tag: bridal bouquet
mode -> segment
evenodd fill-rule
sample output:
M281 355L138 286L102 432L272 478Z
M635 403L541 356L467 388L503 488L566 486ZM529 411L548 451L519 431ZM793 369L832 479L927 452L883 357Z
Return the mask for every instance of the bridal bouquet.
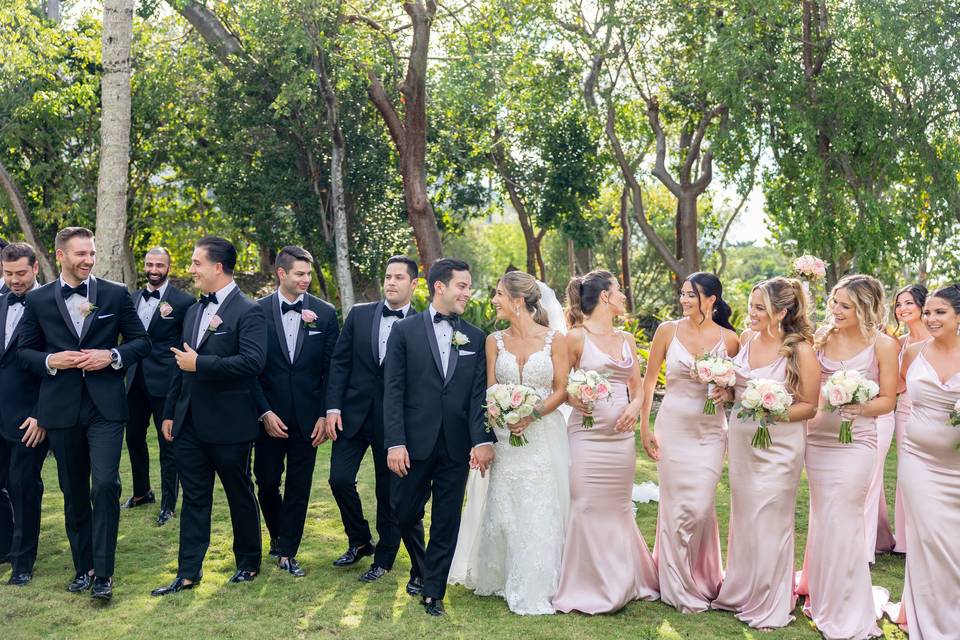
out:
M949 413L948 422L951 426L956 427L960 427L960 400L957 400L951 412ZM958 444L956 448L960 451L960 444Z
M755 448L768 448L772 443L769 428L776 420L786 420L789 408L792 403L792 397L787 391L783 383L774 380L762 379L750 379L741 397L737 417L743 420L750 420L758 423L758 427L751 441L751 445Z
M534 408L541 399L532 388L523 385L513 384L495 384L487 389L486 396L487 430L492 432L495 427L507 429L524 418L533 415ZM518 435L511 433L509 440L511 446L523 446L528 442L523 434Z
M826 399L825 410L831 412L845 405L865 403L877 396L879 392L879 387L876 382L869 380L862 372L855 370L850 371L840 370L831 375L822 388L822 392ZM852 420L843 419L840 425L839 442L846 444L853 443L852 428Z
M708 385L707 396L703 411L704 415L716 415L716 406L714 401L710 396L714 387L729 388L736 384L736 375L732 360L726 357L708 354L696 359L691 370L691 377L696 381Z
M567 391L570 396L579 399L591 412L596 402L611 399L611 389L607 375L592 370L578 369L570 374L568 378ZM592 428L594 424L594 419L592 415L584 415L582 424L584 429Z
M826 263L821 259L811 255L805 255L796 259L793 263L793 274L797 277L812 281L816 281L826 276Z

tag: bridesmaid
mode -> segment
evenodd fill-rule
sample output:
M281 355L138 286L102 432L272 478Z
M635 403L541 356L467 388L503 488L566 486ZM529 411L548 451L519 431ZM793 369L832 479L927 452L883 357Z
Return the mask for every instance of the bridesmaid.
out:
M828 324L816 333L815 346L821 366L821 383L838 370L858 370L879 384L879 396L861 405L848 405L835 412L819 411L808 424L805 458L810 498L809 522L803 569L797 590L798 595L807 595L804 610L827 640L858 640L879 634L864 532L866 497L876 467L877 445L876 418L893 410L897 377L897 342L882 332L886 313L883 287L875 278L864 275L847 275L832 290L828 300ZM853 420L853 443L838 443L839 425L843 418Z
M783 381L794 398L787 421L770 426L772 445L765 449L754 448L750 443L758 424L737 418L735 408L731 416L728 438L729 474L731 497L727 570L720 593L712 607L736 612L736 617L753 628L770 629L785 626L794 620L794 533L796 496L802 470L805 444L804 421L816 415L820 369L812 347L813 329L808 316L807 298L799 280L778 277L757 284L750 294L749 311L750 328L741 335L742 348L735 359L738 381L736 392L738 399L749 379L763 378Z
M723 299L721 281L713 274L698 272L689 276L683 283L680 297L683 319L660 324L654 336L644 379L642 421L641 425L643 445L647 453L657 464L660 487L660 497L654 555L658 570L661 599L684 613L703 612L717 596L723 578L718 524L715 506L715 492L721 476L726 442L726 415L721 409L716 415L703 415L707 387L691 379L690 372L696 354L735 355L739 349L739 340L729 321L731 309ZM664 360L666 364L666 392L656 418L655 431L651 431L649 419L658 373Z
M903 456L899 459L898 478L903 493L907 527L906 543L907 549L905 578L901 606L887 608L894 620L907 630L911 640L942 640L958 637L960 630L960 560L960 462L960 429L949 425L949 415L960 397L960 285L953 285L937 291L925 301L924 320L933 340L910 345L904 358L907 391L912 407L902 444Z
M585 407L573 398L568 401L573 407L568 426L570 449L570 509L558 590L552 604L557 611L596 614L617 611L633 600L655 600L659 597L655 564L636 523L631 499L636 464L635 427L643 401L642 386L635 341L632 334L614 329L614 319L625 313L626 299L615 276L605 271L592 271L584 276L572 279L567 288L569 333L567 342L569 358L574 367L599 371L608 375L611 388L611 400L597 403L593 409L594 423L588 430L581 425Z
M930 336L923 319L923 309L929 292L923 285L912 284L904 287L896 294L894 312L899 325L906 325L907 333L899 338L901 363L907 350L911 345L928 340ZM911 407L909 395L905 393L906 385L903 375L905 369L901 367L902 372L897 391L898 395L897 408L895 414L895 434L897 446L898 460L902 454L902 440L910 414ZM900 485L898 480L895 501L895 512L896 542L893 552L902 554L906 552L906 518Z

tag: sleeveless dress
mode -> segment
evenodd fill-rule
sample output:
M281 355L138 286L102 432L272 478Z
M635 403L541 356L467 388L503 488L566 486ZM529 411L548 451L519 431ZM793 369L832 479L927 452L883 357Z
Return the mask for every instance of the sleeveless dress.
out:
M661 457L657 464L660 487L660 497L654 555L657 566L662 601L685 613L704 611L717 596L723 576L718 523L715 506L715 495L721 476L726 445L727 422L725 412L719 409L716 415L703 415L707 386L692 380L689 373L695 359L674 334L666 354L666 392L655 420L655 430ZM722 338L711 353L727 355Z
M808 531L803 568L797 589L797 594L806 596L804 610L827 640L858 640L881 634L876 622L880 614L875 603L865 542L865 508L868 490L875 470L877 450L876 418L859 416L852 422L853 442L849 444L838 443L841 418L838 412L825 412L821 409L807 424L807 443L805 458L810 498ZM858 370L872 380L878 381L879 370L874 343L851 358L843 361L833 361L820 352L818 356L821 367L821 385L837 370ZM821 393L820 406L825 403Z
M865 528L866 546L869 563L875 562L876 552L890 552L894 550L896 542L889 520L889 516L884 485L884 470L886 461L894 436L896 421L895 412L876 417L877 425L877 450L876 463L865 506Z
M509 430L496 428L495 460L488 471L489 485L484 499L472 494L468 499L467 513L471 511L470 501L476 498L485 500L478 525L467 521L462 526L455 555L467 557L461 575L451 572L450 582L459 582L479 595L496 595L505 599L511 611L524 615L548 614L555 613L551 601L556 591L560 573L568 492L566 467L569 463L566 451L557 453L550 442L563 439L564 422L557 410L530 424L523 432L528 444L518 447L509 444ZM501 331L494 334L498 350L495 368L497 383L520 384L533 388L542 399L550 395L553 389L552 343L555 331L546 335L544 347L529 357L521 373L516 356L505 348ZM474 536L467 530L479 528Z
M796 497L802 471L805 446L805 429L802 422L776 423L770 426L772 445L765 449L753 448L751 441L758 424L737 418L735 408L731 414L728 435L729 476L731 499L726 575L717 600L712 603L712 608L733 611L738 619L755 628L784 627L795 619L792 615L796 600L793 592L794 570L794 541ZM739 401L749 379L762 378L785 382L787 362L782 356L768 365L754 369L749 365L750 340L734 359L737 370L736 396Z
M898 460L903 456L902 443L910 417L912 404L908 393L904 392L898 396L895 414L895 436ZM907 523L905 507L900 484L898 477L895 496L895 513L894 526L896 527L894 553L906 554L906 533ZM898 361L901 367L906 349L912 344L908 339L907 343L902 347L898 357Z
M946 640L960 637L960 540L960 433L960 429L949 424L949 414L960 397L960 373L955 374L943 384L921 350L907 372L907 394L912 406L902 445L903 454L899 461L898 483L902 488L906 518L906 571L901 604L885 608L893 621L905 626L911 640Z
M610 376L611 400L595 404L593 428L583 429L581 412L573 410L568 423L571 463L570 493L571 501L559 588L552 605L559 611L597 614L617 611L633 600L657 600L658 594L655 564L634 518L631 498L636 465L635 434L633 430L621 433L613 431L613 427L629 400L627 385L635 362L625 343L621 361L616 361L593 344L588 335L585 339L579 368L598 371Z

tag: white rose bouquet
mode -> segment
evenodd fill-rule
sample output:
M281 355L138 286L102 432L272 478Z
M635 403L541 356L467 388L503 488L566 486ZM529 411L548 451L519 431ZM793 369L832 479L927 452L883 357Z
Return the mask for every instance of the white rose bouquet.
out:
M797 277L803 278L812 281L816 281L825 278L826 274L826 263L821 259L811 255L805 255L796 259L793 263L793 274Z
M536 404L541 400L532 388L523 385L501 384L495 384L487 389L486 396L487 430L492 432L495 427L509 430L510 426L517 424L521 419L534 415ZM523 434L516 435L511 432L509 443L513 446L523 446L528 442Z
M611 399L611 389L608 376L592 370L578 369L569 375L567 389L569 396L579 399L591 412L596 402ZM593 428L594 420L592 415L584 415L582 424L585 429Z
M761 378L749 380L745 389L741 396L737 417L743 420L750 420L758 423L758 427L751 441L751 445L755 448L769 448L772 441L768 427L778 420L785 421L793 399L782 382Z
M855 370L850 371L840 370L831 375L827 380L822 389L823 396L827 399L823 410L832 412L845 405L865 403L877 396L879 392L879 387L877 383L868 379L862 372ZM846 444L853 443L852 428L852 420L843 419L840 425L839 442Z
M736 376L733 361L727 357L708 354L696 359L691 370L691 376L694 380L707 385L707 398L702 412L706 415L716 415L716 406L714 401L710 396L714 387L729 388L736 384Z

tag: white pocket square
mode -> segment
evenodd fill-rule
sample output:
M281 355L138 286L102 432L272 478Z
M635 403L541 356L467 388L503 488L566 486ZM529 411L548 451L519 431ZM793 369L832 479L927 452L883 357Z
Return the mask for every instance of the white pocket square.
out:
M309 332L308 330L308 335L311 336L323 333L323 331L317 330L310 330Z
M221 335L225 335L229 332L225 331L222 331L218 332L214 332L213 334L214 336Z
M115 315L116 314L111 313L109 314L105 314L97 316L98 319L103 319L111 317Z
M458 354L462 357L467 356L471 356L476 355L476 351L472 351L460 350Z

